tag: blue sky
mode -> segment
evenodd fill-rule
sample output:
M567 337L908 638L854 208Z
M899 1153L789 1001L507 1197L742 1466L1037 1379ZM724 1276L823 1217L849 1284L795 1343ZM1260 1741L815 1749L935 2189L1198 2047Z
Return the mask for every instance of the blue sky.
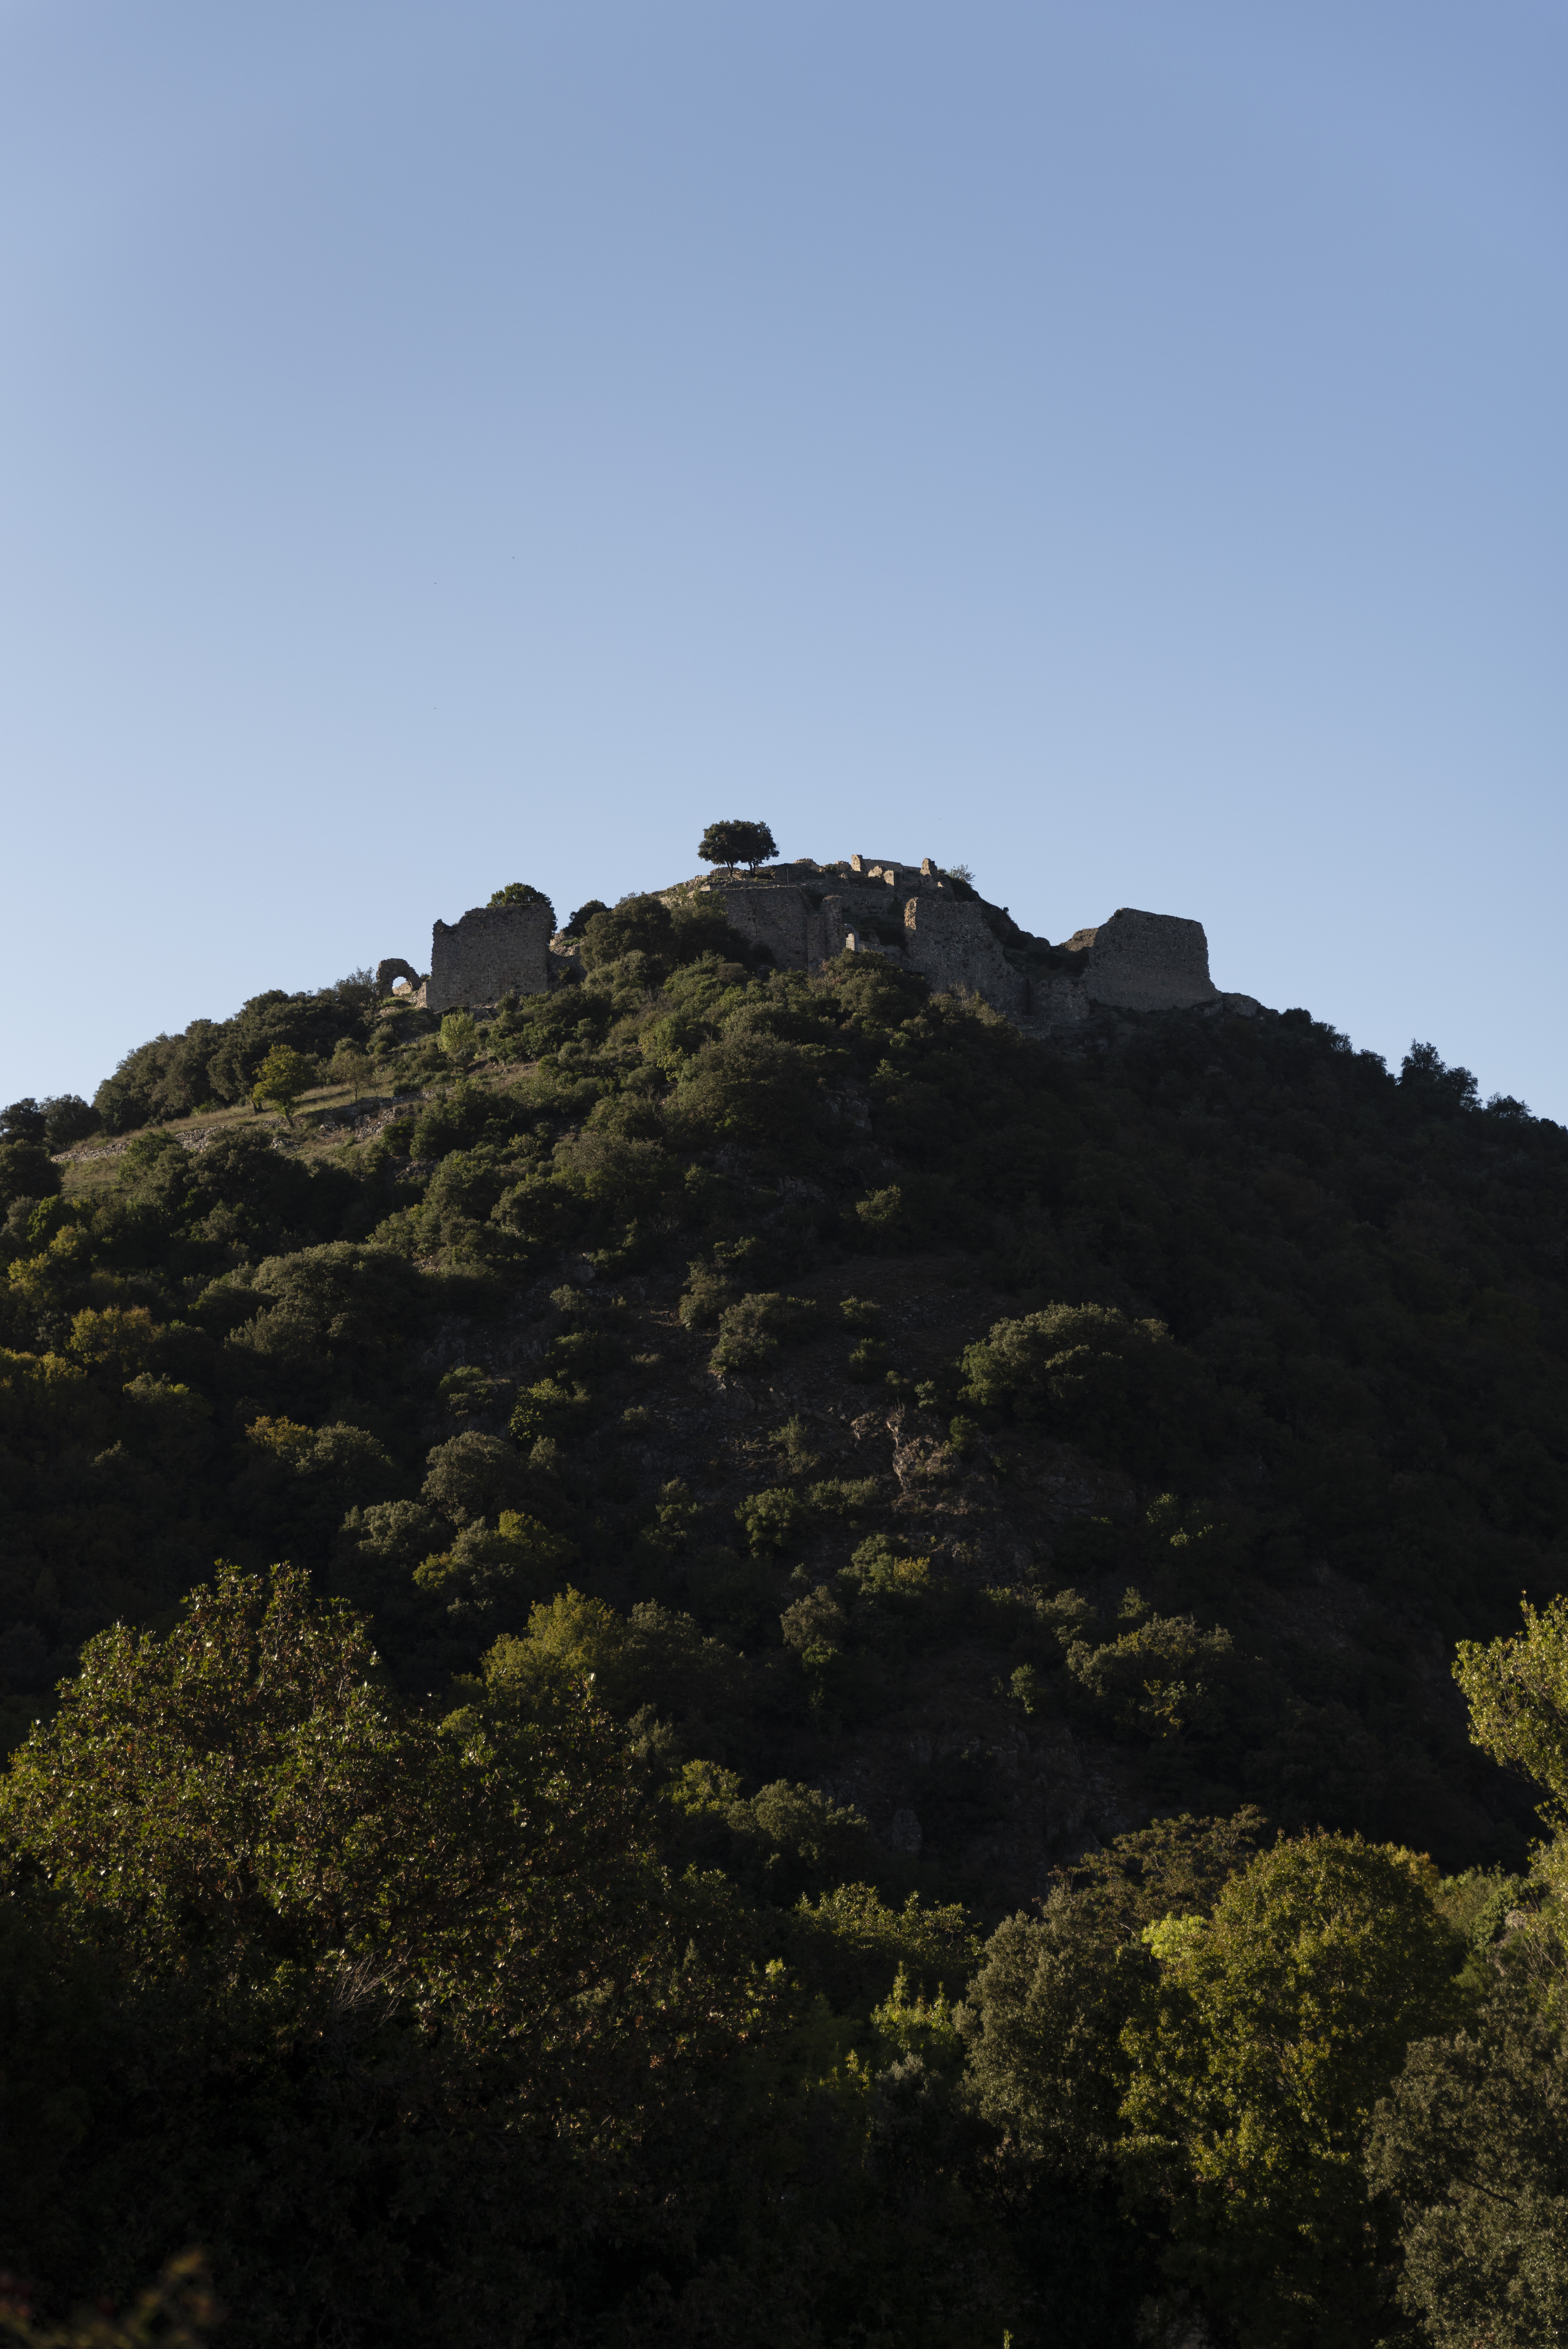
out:
M1022 922L1057 939L1126 904L1201 917L1219 984L1312 1009L1396 1061L1413 1036L1568 1123L1563 1051L1565 13L1560 5L1366 0L1042 0L439 2L0 0L0 719L9 974L0 1093L86 1092L146 1035L394 953L426 966L430 926L526 877L569 907L691 873L702 824L723 813L765 815L786 853L962 858Z

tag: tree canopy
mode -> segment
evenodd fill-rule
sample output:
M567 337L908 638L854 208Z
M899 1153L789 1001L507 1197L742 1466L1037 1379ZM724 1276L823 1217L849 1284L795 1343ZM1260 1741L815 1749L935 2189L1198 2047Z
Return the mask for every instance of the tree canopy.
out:
M555 918L551 898L532 885L518 881L504 885L494 892L488 902L490 907L539 904L547 909L552 929Z
M711 823L704 833L696 853L704 862L728 866L744 864L754 871L758 864L779 854L773 833L766 823L740 820Z
M306 2339L645 2349L743 2339L784 2349L1109 2349L1137 2340L1534 2349L1561 2332L1568 2241L1561 2150L1568 1847L1531 1813L1567 1787L1563 1560L1568 1542L1568 1136L1417 1048L1395 1071L1306 1015L1099 1012L1072 1036L1040 1039L930 985L894 951L777 971L700 889L582 906L569 979L449 1030L422 1005L373 1005L363 973L149 1041L108 1082L102 1149L58 1157L50 1102L14 1104L0 1142L0 2271L37 2280L36 2325L58 2333L81 2298L131 2310L172 2255L204 2251L237 2349ZM272 1050L357 1071L366 1041L377 1099L351 1124L340 1095L263 1126L242 1106Z

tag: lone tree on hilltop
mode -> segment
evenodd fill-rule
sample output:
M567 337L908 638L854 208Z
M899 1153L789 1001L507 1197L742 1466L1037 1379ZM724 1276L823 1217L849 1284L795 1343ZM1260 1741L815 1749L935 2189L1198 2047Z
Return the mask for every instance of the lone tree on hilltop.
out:
M697 853L702 861L732 868L738 864L745 864L753 873L762 862L779 854L771 830L765 823L735 820L710 824L703 835Z

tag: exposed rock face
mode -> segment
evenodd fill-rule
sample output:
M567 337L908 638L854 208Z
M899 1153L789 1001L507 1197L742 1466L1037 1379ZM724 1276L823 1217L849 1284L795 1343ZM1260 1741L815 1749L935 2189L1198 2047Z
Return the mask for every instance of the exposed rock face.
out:
M427 1007L438 1013L471 1005L493 1003L505 994L536 994L548 991L551 984L550 944L555 920L548 902L471 909L454 926L437 920L433 929L430 975L426 992Z

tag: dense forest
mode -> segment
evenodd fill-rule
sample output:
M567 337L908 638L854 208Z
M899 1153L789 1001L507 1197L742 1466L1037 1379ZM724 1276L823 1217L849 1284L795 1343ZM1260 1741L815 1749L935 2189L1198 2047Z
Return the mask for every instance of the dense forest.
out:
M377 1000L364 972L313 995L273 994L131 1052L94 1101L16 1102L0 1119L0 1851L3 2339L273 2344L759 2344L759 2349L1535 2348L1568 2342L1568 2140L1557 1804L1568 1796L1568 1135L1415 1045L1397 1075L1307 1013L1111 1012L1052 1040L867 951L807 974L762 966L715 914L639 897L573 916L587 974L475 1019Z

